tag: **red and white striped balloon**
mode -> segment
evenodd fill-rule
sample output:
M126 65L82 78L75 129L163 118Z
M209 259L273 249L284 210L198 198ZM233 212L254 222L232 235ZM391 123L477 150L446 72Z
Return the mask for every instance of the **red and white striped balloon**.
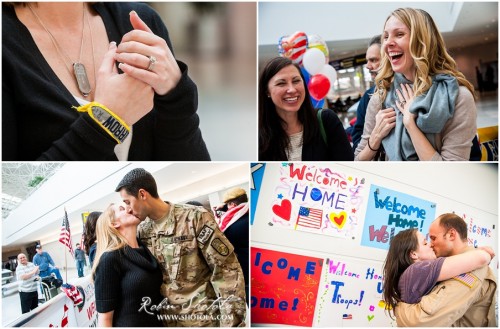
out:
M294 63L301 64L302 62L302 58L307 49L308 39L306 33L298 31L293 34L289 36L284 36L280 38L278 46L280 55L284 57L290 58Z

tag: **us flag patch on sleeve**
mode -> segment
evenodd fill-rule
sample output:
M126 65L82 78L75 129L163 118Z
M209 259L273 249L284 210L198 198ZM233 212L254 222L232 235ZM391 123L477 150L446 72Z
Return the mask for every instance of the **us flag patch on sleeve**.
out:
M453 279L454 279L469 287L470 288L472 288L478 279L476 276L470 273L463 273L463 274L453 277Z

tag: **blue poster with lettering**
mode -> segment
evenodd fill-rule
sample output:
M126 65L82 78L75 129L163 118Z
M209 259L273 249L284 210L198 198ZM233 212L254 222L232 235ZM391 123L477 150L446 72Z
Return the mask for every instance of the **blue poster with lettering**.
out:
M251 169L250 192L250 196L251 208L250 212L251 216L251 221L249 222L253 225L256 208L259 195L266 164L264 163L251 163Z
M411 228L416 228L426 236L430 225L435 218L435 212L436 204L429 201L414 197L410 195L378 186L372 185L370 191L366 212L361 245L371 247L388 250L390 242L395 235L400 231Z

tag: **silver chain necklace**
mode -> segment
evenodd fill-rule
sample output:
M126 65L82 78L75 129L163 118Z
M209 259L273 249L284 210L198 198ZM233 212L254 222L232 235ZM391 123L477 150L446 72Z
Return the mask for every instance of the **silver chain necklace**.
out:
M71 58L62 50L57 41L53 35L48 29L40 18L31 6L31 4L27 5L40 24L43 28L48 34L55 48L59 55L62 59L65 64L67 70L70 75L75 77L78 87L83 96L86 97L90 94L92 90L86 71L85 66L81 62L84 42L85 26L85 20L89 28L91 38L92 56L93 65L94 71L94 80L95 78L95 69L94 46L92 31L89 20L88 16L86 15L85 4L83 4L82 34L79 58L77 62L73 62L73 74L71 71L67 63L66 59L68 59L70 63L72 62Z

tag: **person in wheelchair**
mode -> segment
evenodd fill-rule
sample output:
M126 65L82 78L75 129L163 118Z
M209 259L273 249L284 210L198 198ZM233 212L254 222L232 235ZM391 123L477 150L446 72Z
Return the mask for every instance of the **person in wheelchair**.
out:
M37 253L33 259L33 263L37 266L39 266L40 274L39 272L40 277L44 278L46 277L50 277L53 272L57 278L62 281L63 280L59 270L55 265L54 261L48 253L43 251L41 245L37 245L36 248Z

